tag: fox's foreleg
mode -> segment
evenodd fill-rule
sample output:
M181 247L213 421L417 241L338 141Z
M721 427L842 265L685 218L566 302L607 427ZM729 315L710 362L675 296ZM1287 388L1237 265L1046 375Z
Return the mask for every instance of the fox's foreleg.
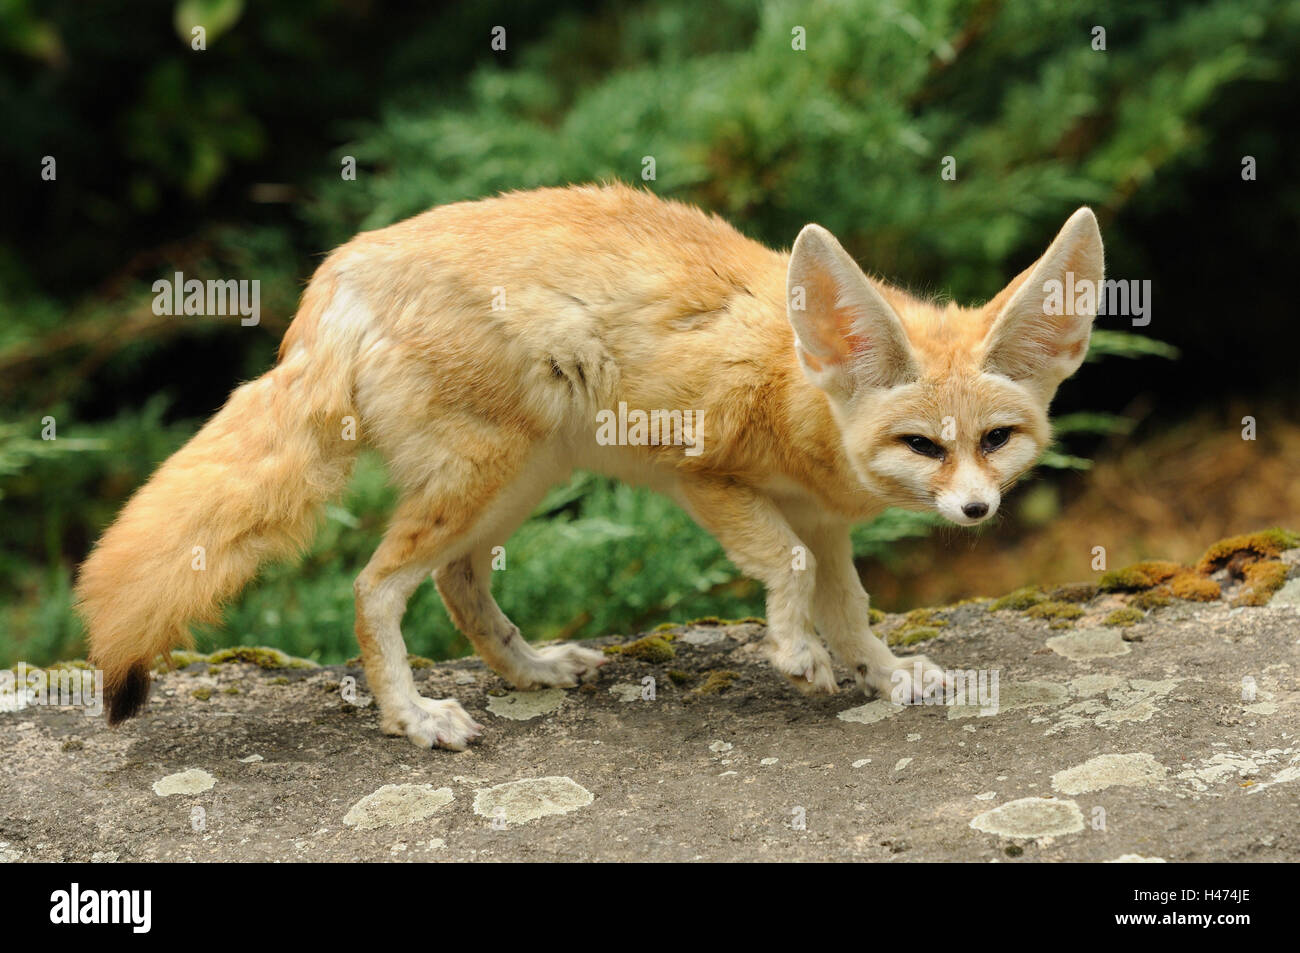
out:
M895 702L906 704L920 702L928 688L932 694L941 683L939 668L923 656L896 657L884 642L872 633L869 620L870 600L853 562L850 532L847 525L824 522L799 525L801 535L810 545L816 558L816 589L814 599L814 617L817 630L837 660L853 672L863 691L870 689ZM921 674L920 685L916 678L917 671Z
M765 647L771 663L802 691L831 693L837 690L831 657L816 636L813 617L813 599L815 588L815 558L769 497L733 480L690 477L679 485L679 498L696 521L719 541L730 559L746 574L766 585L768 636Z

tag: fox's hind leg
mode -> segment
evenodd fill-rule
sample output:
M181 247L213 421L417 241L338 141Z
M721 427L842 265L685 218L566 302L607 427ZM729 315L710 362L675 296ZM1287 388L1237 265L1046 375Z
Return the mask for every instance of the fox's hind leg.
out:
M356 630L369 684L380 705L383 731L388 734L404 734L419 746L462 749L483 730L455 700L431 700L418 695L399 625L412 592L438 567L458 560L472 550L476 528L496 522L491 514L510 504L508 477L484 480L486 474L518 474L526 457L526 449L512 450L503 442L454 443L449 439L439 443L456 451L438 453L438 447L429 445L429 453L420 458L426 468L423 481L410 472L400 473L399 483L419 487L404 497L380 546L356 581Z
M492 598L489 587L492 546L505 540L530 511L559 472L544 453L531 454L526 446L511 447L508 441L455 442L440 439L421 460L435 465L420 488L403 498L381 545L356 581L357 633L370 685L380 705L384 732L405 735L418 745L462 749L483 730L454 700L430 700L417 694L399 624L411 594L432 572L451 617L488 665L519 687L573 686L606 661L604 654L569 644L535 649L527 643ZM411 473L402 473L401 483L419 485Z
M434 578L441 597L458 629L469 638L486 664L516 687L524 690L550 686L571 687L595 677L598 669L609 660L603 653L569 643L534 648L521 635L519 630L502 611L490 592L491 546L482 543L475 550L438 569Z
M379 548L355 582L356 608L356 632L369 685L380 707L382 731L391 735L404 735L420 747L441 747L462 750L483 730L454 699L439 700L422 697L415 686L400 625L408 600L433 567L437 548L434 537L438 536L427 516L418 514L423 507L408 501L399 511Z
M516 687L525 690L543 687L572 687L596 674L597 669L609 660L602 653L573 644L532 647L500 608L491 593L493 547L504 544L540 501L548 488L564 478L569 471L561 455L539 448L511 484L504 486L488 511L475 523L462 554L435 569L434 582L455 625L471 641L483 662Z

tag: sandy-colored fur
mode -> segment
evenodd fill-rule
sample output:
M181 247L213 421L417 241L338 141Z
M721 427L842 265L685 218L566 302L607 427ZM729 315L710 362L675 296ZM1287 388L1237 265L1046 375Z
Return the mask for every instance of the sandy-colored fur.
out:
M737 566L767 586L770 652L776 666L804 690L835 691L832 656L851 669L865 688L896 688L902 665L868 630L867 600L852 565L847 527L892 505L950 508L950 496L1005 487L1031 464L1048 438L1046 405L1078 348L1079 323L1042 328L1021 288L1036 279L1027 271L985 308L937 307L863 276L828 234L809 226L791 254L764 249L716 217L626 187L544 189L447 206L357 237L331 254L313 279L272 371L237 390L218 414L137 493L85 563L77 588L95 661L105 669L110 694L154 656L185 640L190 619L212 619L264 560L289 554L309 537L317 505L341 490L359 444L378 449L403 495L383 542L357 580L357 635L386 730L428 746L463 747L481 730L455 701L420 698L407 665L399 625L408 597L432 573L454 620L488 664L518 686L571 685L594 674L604 656L572 644L534 649L502 613L488 590L490 547L504 544L547 488L581 466L668 492L719 539ZM602 446L595 438L597 413L619 407L701 411L703 452L691 456L680 446ZM962 436L944 461L923 459L899 442L900 433L932 436L946 417ZM1100 278L1100 243L1067 227L1057 242L1086 250L1058 258ZM977 435L1003 424L1017 429L1004 457L979 453ZM795 278L805 283L811 310L789 310ZM205 547L206 569L192 568L195 546ZM1032 369L1014 380L993 365ZM357 440L344 439L347 418L355 420Z

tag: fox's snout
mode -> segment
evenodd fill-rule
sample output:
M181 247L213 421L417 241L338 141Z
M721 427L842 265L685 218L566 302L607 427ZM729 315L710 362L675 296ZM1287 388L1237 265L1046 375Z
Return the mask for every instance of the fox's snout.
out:
M995 516L1000 504L1001 494L995 490L975 492L949 491L938 494L935 500L935 508L945 518L960 525L967 526L975 525Z
M948 483L937 488L934 497L935 508L945 518L959 525L970 526L987 520L997 512L1001 501L1000 487L990 473L976 462L964 460L957 464Z
M941 516L963 527L973 527L977 523L982 523L997 512L998 503L1002 502L1001 494L981 495L963 498L961 494L951 493L941 493L935 500L935 507Z

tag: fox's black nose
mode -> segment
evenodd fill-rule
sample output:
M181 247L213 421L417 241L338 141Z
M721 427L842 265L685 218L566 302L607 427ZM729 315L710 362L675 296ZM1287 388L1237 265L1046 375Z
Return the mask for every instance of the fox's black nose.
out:
M989 509L988 504L981 502L973 502L965 504L962 508L962 512L969 518L974 519L982 518L988 513Z

